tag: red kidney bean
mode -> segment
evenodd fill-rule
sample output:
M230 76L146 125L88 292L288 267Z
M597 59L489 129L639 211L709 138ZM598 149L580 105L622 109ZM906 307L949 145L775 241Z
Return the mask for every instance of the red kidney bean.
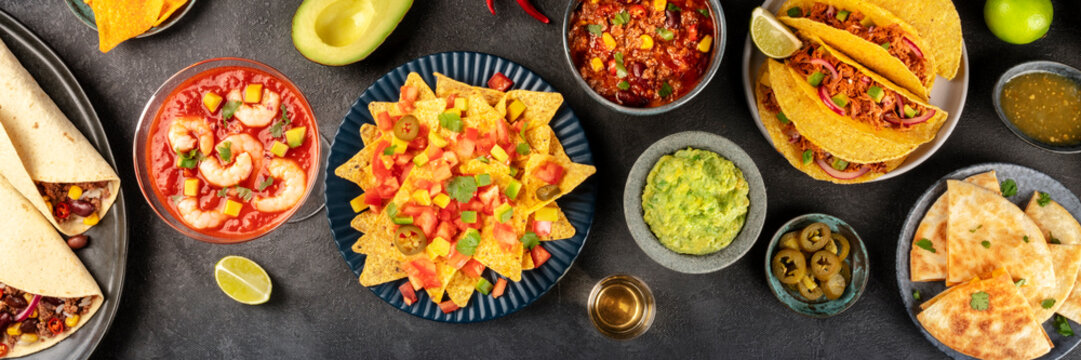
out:
M71 200L70 203L71 212L80 216L86 217L92 214L96 210L93 204L87 201L81 200Z
M641 78L645 69L645 65L639 62L636 62L631 64L631 70L633 75L637 78Z
M20 330L24 333L30 333L37 334L37 325L39 321L37 319L29 318L31 319L24 320L20 326Z
M75 250L80 249L84 247L88 244L89 238L87 235L76 235L68 238L67 243L69 247Z
M6 329L13 319L12 315L6 312L0 312L0 331Z
M26 300L17 296L9 295L4 298L4 303L13 308L22 308L27 306Z
M681 25L681 16L679 12L668 10L665 11L666 19L666 26L671 29L679 29Z

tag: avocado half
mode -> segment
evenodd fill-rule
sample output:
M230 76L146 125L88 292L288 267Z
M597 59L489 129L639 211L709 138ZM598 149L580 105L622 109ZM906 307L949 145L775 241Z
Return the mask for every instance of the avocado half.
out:
M398 25L412 5L413 0L305 0L298 8L293 19L292 32L293 43L297 50L309 60L325 65L338 66L350 64L362 60L378 48Z

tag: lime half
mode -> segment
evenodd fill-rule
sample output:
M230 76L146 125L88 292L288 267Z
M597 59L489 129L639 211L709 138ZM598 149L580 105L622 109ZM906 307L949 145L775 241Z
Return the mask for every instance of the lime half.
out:
M758 49L771 58L779 59L784 58L789 56L801 48L802 43L784 24L779 21L767 10L761 7L758 7L753 10L752 15L750 32L751 37Z
M272 289L272 284L268 274L262 267L250 259L239 256L225 256L215 266L215 279L220 289L231 298L241 303L252 305L262 304L269 300Z

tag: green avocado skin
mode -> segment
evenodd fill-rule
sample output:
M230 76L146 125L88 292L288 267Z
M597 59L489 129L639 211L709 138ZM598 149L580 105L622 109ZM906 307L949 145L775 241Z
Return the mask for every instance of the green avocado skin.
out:
M304 0L298 8L294 16L292 26L292 37L295 48L305 57L311 61L327 66L343 66L363 60L380 46L399 24L413 4L413 0ZM346 44L328 44L318 29L319 25L332 20L340 20L347 19L357 13L348 11L359 7L373 10L368 14L358 14L362 16L368 15L375 22L362 34L346 34L355 38L353 42Z
M642 199L645 220L662 245L675 252L683 254L702 255L713 253L727 247L739 233L745 222L749 205L749 187L741 170L730 161L711 151L690 148L662 157L654 166L648 176Z

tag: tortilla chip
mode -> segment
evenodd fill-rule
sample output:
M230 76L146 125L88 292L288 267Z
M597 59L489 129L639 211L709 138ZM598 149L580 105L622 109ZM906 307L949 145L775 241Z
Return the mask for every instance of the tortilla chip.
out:
M557 204L553 203L547 207L550 207L556 208L559 220L552 222L550 235L546 236L540 237L540 241L546 241L561 240L571 238L576 234L576 230L572 224L571 224L562 210ZM536 213L534 212L530 217L529 228L532 229L533 220Z
M519 201L518 205L524 208L524 213L532 213L572 191L590 176L596 172L596 168L590 165L575 163L549 155L531 155L528 160L524 169L525 173L521 174L522 184L522 190L519 195ZM536 195L536 190L548 184L532 175L539 167L550 162L554 162L564 167L564 174L558 185L560 191L559 195L548 200L539 200Z
M445 290L450 300L460 308L466 307L472 295L475 290L476 280L466 275L460 271L456 271L452 276Z
M526 107L519 119L526 121L526 129L532 129L544 125L548 125L562 104L564 99L560 93L552 92L540 92L524 90L512 90L507 92L505 97L496 105L496 110L501 114L507 114L506 106L514 100L520 100Z
M375 146L365 146L361 151L354 155L347 161L335 169L335 175L354 183L366 191L373 188L376 182L375 178L371 170L371 162L375 150Z
M366 123L361 126L359 130L363 145L367 146L373 143L377 139L379 132L376 126L368 123Z
M1039 193L1035 191L1027 206L1025 212L1036 224L1042 231L1045 237L1050 242L1050 238L1055 238L1062 244L1081 244L1081 226L1069 211L1053 200L1041 207L1038 203Z
M947 257L947 284L958 283L989 273L994 269L1006 267L1016 279L1026 279L1026 285L1020 288L1026 299L1045 300L1055 287L1055 274L1048 248L1041 231L1016 205L996 193L972 184L955 180L948 180Z
M924 48L925 53L929 52L935 58L936 70L939 75L951 80L955 77L960 66L964 43L960 18L958 13L951 0L923 0L915 7L911 1L901 0L868 0L873 3L885 9L915 27L923 38L930 44L930 49Z
M910 277L912 281L941 281L947 278L947 253L948 249L946 237L946 231L948 212L948 198L944 193L931 206L921 221L915 233L910 251ZM994 170L968 177L963 181L974 184L1000 194L1000 187ZM930 241L933 252L920 247L916 243L924 239Z
M175 12L188 2L185 0L163 0L163 7L159 16L157 20L153 25L158 26L165 22Z
M505 94L498 90L482 87L475 87L448 77L442 73L435 72L434 74L437 80L435 93L437 97L444 98L451 95L467 97L474 96L479 96L484 99L487 104L491 106L496 106Z
M930 300L931 305L917 315L917 319L926 331L945 345L966 355L987 359L1005 359L1009 358L1030 359L1038 357L1049 352L1053 345L1043 328L1034 318L1026 300L1015 285L1009 273L1001 269L994 271L993 276L985 280L975 279L967 283L956 286ZM987 294L988 302L986 309L978 310L973 307L973 295L979 293Z
M382 256L370 255L366 257L364 266L359 281L361 285L367 287L374 286L388 282L401 279L406 277L406 273L401 268L398 260L388 257Z
M454 274L458 272L458 270L449 265L439 257L439 260L435 261L437 272L436 278L439 280L442 286L438 288L426 289L425 290L433 302L437 303L441 302L444 293Z
M418 91L418 96L416 101L420 101L436 99L436 96L430 87L417 72L410 72L407 76L406 80L403 86L414 86Z
M552 140L554 134L549 126L544 126L527 130L525 134L525 139L529 145L531 153L546 155L551 154Z
M515 246L508 250L494 238L494 220L491 216L484 219L485 224L481 231L481 240L472 258L499 274L509 279L517 282L521 280L522 252L522 245L519 241Z
M155 25L163 8L164 0L94 0L90 5L94 13L99 35L99 48L104 54L114 48L122 42L142 34Z
M1081 245L1062 245L1048 244L1056 277L1055 287L1048 297L1042 300L1030 298L1029 303L1034 312L1034 317L1038 323L1042 323L1047 320L1066 303L1069 296L1074 288L1078 273L1081 268ZM1043 308L1043 303L1049 299L1051 303L1051 308Z
M854 121L840 116L825 108L817 97L812 98L805 94L798 83L803 80L798 80L792 75L788 66L774 60L767 60L769 65L770 81L780 108L795 125L801 134L829 153L851 162L862 163L872 163L903 158L916 149L919 144L905 144L882 139L877 134L859 130L846 124ZM773 141L775 146L783 142Z
M531 270L535 269L535 265L532 259L531 255L530 250L523 247L522 262L522 270Z
M363 211L354 217L350 224L352 228L362 233L368 233L374 230L378 217L378 213L374 211Z

